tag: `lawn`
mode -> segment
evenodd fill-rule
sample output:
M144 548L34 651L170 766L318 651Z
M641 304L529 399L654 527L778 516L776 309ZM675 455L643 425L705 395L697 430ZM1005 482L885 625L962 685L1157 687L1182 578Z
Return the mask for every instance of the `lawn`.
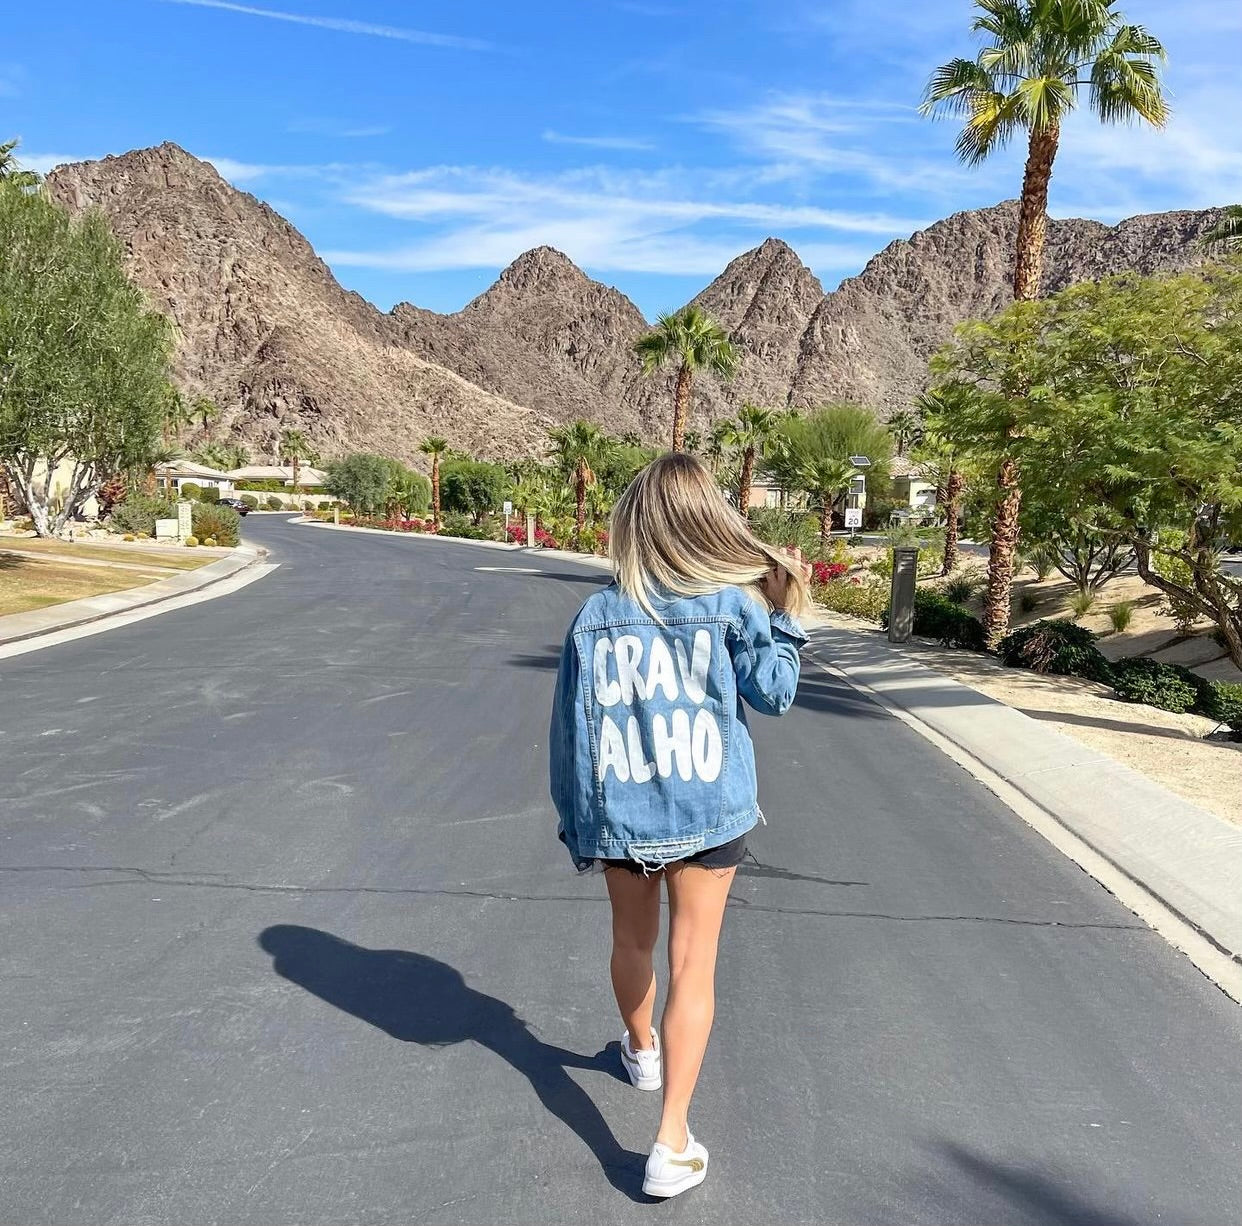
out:
M144 585L169 576L165 569L139 570L102 565L96 566L58 561L54 555L45 560L22 557L0 550L0 615L30 611L63 602ZM213 559L207 558L194 563L200 565Z
M28 552L44 553L61 557L87 559L100 562L117 562L180 570L191 570L218 559L214 552L203 554L182 547L130 546L113 546L90 543L74 543L30 537L0 537L0 552L6 548Z

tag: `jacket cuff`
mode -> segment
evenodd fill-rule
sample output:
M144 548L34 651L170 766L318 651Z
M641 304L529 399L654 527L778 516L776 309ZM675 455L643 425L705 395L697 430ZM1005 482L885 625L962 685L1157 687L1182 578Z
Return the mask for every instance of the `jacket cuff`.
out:
M785 610L772 610L770 617L772 628L797 641L800 646L808 641L808 636L798 621Z

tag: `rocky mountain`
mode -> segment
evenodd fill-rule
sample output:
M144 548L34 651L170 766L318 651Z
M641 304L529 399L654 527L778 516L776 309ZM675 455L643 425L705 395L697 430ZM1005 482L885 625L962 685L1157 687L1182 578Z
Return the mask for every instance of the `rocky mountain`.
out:
M60 168L48 178L54 197L72 208L100 207L125 245L134 278L179 327L177 376L190 393L210 395L226 412L214 435L246 440L258 454L271 455L283 429L305 429L326 456L361 447L416 461L418 440L435 432L474 454L502 457L542 452L547 426L585 416L617 434L632 430L654 440L664 438L672 378L644 379L631 347L647 323L624 293L590 279L560 252L543 246L518 257L489 289L458 312L444 316L403 302L387 315L340 286L303 237L268 206L229 185L211 167L173 144ZM961 320L995 313L1009 301L1018 206L1011 203L955 215L887 248L829 294L788 244L774 238L739 256L693 300L724 323L744 355L738 377L726 388L700 381L692 424L700 428L744 402L803 407L846 398L894 411L925 386L928 359ZM1202 258L1198 240L1220 215L1214 210L1135 217L1115 227L1080 220L1050 222L1045 282L1048 290L1126 269L1152 272L1182 268Z

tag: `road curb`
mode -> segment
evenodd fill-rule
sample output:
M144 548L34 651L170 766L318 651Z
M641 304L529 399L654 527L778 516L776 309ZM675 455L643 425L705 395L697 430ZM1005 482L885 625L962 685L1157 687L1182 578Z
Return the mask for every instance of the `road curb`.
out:
M1235 1000L1242 998L1242 831L1120 763L963 684L950 679L859 632L822 625L813 631L811 657L816 664L863 692L942 750L1176 946Z
M141 586L52 606L46 609L0 617L0 647L24 643L78 628L121 614L151 607L216 585L261 562L266 552L245 544L237 546L232 554L198 569Z

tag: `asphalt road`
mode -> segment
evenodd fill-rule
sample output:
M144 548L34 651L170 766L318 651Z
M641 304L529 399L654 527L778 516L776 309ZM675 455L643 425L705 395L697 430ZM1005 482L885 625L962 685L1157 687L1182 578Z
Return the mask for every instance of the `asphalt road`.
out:
M577 877L556 840L544 789L545 725L562 629L599 574L563 562L442 542L345 534L252 517L245 530L282 564L272 575L228 597L0 664L0 1215L3 1223L631 1223L907 1223L1227 1226L1242 1209L1242 1011L1136 918L913 732L831 677L808 672L797 707L782 722L754 719L766 813L725 925L717 1026L691 1124L714 1156L708 1183L664 1208L645 1203L638 1188L658 1104L619 1080L602 880Z

